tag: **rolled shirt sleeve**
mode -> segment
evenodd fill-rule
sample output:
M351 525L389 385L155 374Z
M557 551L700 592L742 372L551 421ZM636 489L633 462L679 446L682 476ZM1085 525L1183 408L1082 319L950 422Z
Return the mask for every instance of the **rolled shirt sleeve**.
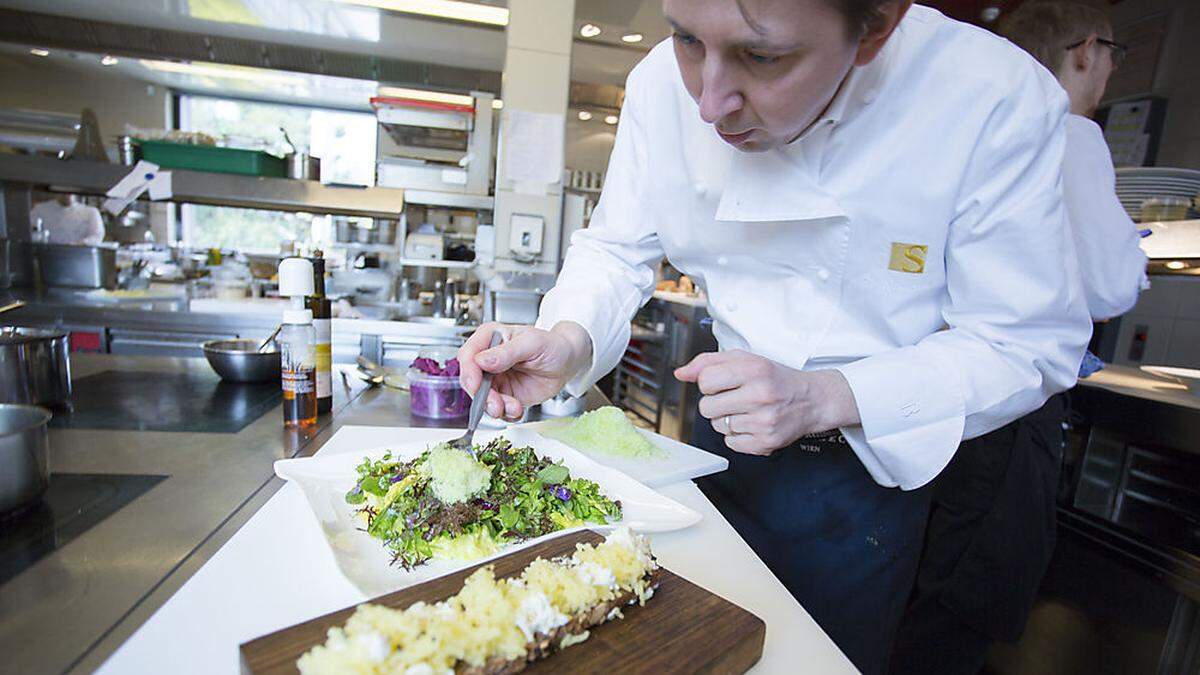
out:
M639 113L638 69L634 69L627 85L628 95L621 113L607 173L608 179L588 226L574 234L556 285L543 299L536 326L548 330L561 321L572 321L583 327L590 337L593 350L591 364L568 383L567 392L579 397L595 382L616 366L629 343L631 318L653 293L656 267L664 255L656 230L643 207L647 144Z
M972 155L960 186L955 218L950 225L945 251L947 298L942 313L947 328L910 345L873 355L839 367L853 391L862 425L842 431L877 483L914 490L930 481L947 465L961 441L989 432L1039 407L1052 394L1072 387L1091 329L1071 235L1065 220L1061 183L1066 103L1061 91L1044 91L1049 102L1012 110L1003 105L994 111Z

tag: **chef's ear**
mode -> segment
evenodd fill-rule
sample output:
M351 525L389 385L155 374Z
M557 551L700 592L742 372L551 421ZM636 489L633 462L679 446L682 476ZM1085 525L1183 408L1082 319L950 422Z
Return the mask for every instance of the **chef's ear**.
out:
M1071 64L1075 70L1082 72L1088 71L1095 58L1095 50L1093 49L1099 36L1093 32L1085 41L1076 48L1070 51Z
M859 66L864 66L870 63L878 54L913 3L913 0L890 0L880 6L862 29L862 34L859 38L854 65Z

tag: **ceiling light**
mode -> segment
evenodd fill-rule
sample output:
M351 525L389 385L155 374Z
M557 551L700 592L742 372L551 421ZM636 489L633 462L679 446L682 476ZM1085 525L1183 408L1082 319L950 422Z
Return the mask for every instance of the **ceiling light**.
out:
M502 99L493 99L492 104L492 108L496 110L500 110L503 108L504 104Z
M583 25L580 29L580 36L587 38L591 38L600 35L602 31L600 27L594 24L589 23Z
M509 10L506 8L456 0L338 0L339 2L401 13L419 15L451 20L499 26L507 26L509 19Z
M299 85L303 83L303 76L299 74L267 70L258 68L209 63L181 62L143 59L138 62L145 68L157 71L204 77L209 77L248 80L258 83L271 82L288 85Z
M981 14L981 19L986 23L990 23L995 21L1000 16L1001 10L998 6L987 6L982 9Z
M111 66L116 65L119 61L117 58L111 55L104 55L100 60L101 65L106 66Z
M46 57L50 55L50 51L45 49L39 48L31 48L29 51L30 54L39 57Z
M474 98L468 95L454 94L442 92L405 88L385 86L378 89L378 95L384 97L390 97L403 98L431 102L470 106L474 106Z
M623 42L630 43L637 43L642 41L645 37L640 33L627 33L622 36L621 39Z
M581 121L586 121L591 120L593 116L591 112L584 110L578 111L578 119Z
M610 115L605 116L605 122L610 125L614 125L617 124L619 119L617 115Z
M1187 263L1177 260L1173 260L1165 263L1165 267L1169 269L1175 270L1179 270L1187 268Z

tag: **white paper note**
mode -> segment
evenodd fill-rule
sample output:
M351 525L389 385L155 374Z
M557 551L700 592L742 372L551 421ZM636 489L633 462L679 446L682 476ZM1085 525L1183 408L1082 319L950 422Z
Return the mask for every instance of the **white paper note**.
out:
M158 165L142 160L137 163L130 172L106 192L108 198L103 205L104 210L116 215L121 213L129 204L140 196L146 190L159 171Z
M520 184L554 184L561 180L564 157L564 147L565 119L563 115L551 113L538 113L519 110L505 110L503 123L504 165L505 178Z

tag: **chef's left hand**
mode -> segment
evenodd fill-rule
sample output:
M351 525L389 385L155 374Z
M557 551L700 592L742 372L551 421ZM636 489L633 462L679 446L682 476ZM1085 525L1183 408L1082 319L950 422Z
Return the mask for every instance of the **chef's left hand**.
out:
M726 446L737 452L764 456L789 445L804 435L859 424L860 420L853 394L844 376L837 370L798 371L749 352L735 351L703 353L675 371L675 377L684 382L695 382L703 395L699 403L699 412L711 421L715 430L725 436Z

